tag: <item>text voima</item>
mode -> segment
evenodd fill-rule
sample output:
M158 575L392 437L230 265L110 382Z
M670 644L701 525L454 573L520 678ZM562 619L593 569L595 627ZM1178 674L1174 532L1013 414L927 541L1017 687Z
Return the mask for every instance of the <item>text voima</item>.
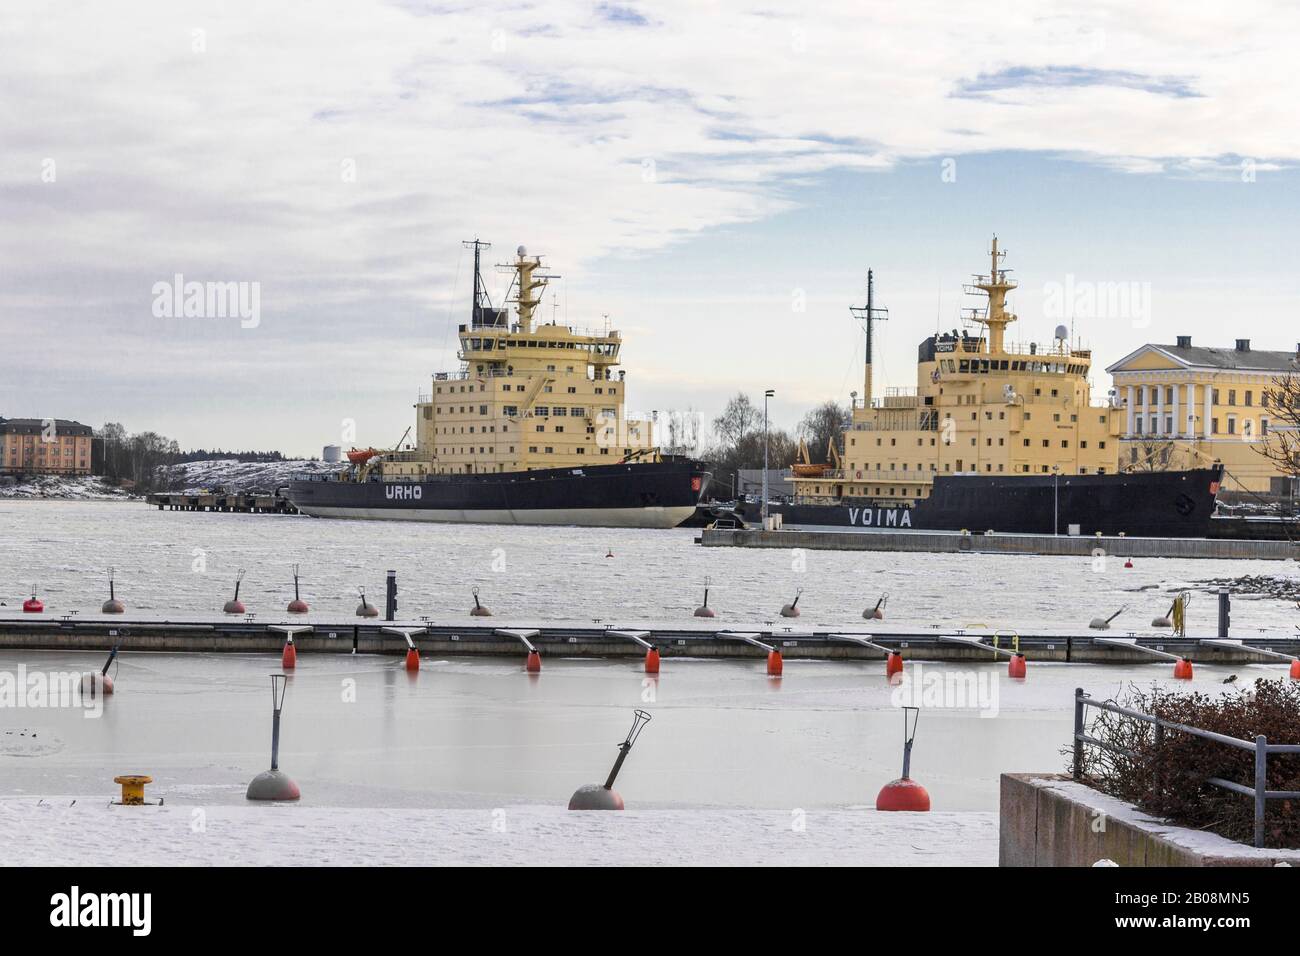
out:
M385 487L385 495L388 500L420 500L422 497L422 487L417 484L387 484Z
M850 525L869 527L889 527L912 528L911 509L904 508L876 509L848 507Z

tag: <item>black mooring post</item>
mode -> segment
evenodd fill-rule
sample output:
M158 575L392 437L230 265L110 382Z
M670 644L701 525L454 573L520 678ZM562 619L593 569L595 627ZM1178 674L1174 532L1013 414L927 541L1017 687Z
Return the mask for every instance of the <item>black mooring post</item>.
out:
M623 764L635 741L644 725L650 721L651 717L648 713L642 710L637 710L634 714L633 724L624 742L619 745L619 754L604 785L604 790L611 790Z
M278 770L278 753L280 737L281 714L284 700L284 691L288 685L285 675L271 675L272 679L273 713L273 734L272 739L271 770Z
M353 630L352 649L352 653L356 654L358 650L359 636L359 626L354 625Z
M397 595L396 570L388 570L386 582L386 615L385 619L388 621L394 621L397 608Z
M101 676L106 676L108 670L118 653L120 645L120 641L113 646L103 667L101 670Z
M1226 588L1220 588L1218 596L1219 600L1218 633L1219 638L1228 638L1230 629L1230 591Z
M919 708L913 707L904 707L905 727L905 736L902 773L902 779L910 779L910 759L917 726L919 719ZM910 729L908 723L909 711L912 718Z

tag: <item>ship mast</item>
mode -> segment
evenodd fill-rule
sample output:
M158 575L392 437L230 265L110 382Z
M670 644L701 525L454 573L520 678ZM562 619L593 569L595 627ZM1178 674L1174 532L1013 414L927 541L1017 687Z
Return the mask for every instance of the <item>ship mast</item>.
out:
M1008 292L1016 288L1017 283L1007 277L1007 270L999 269L999 260L1007 254L998 248L998 241L996 235L992 239L990 255L991 267L989 276L976 275L973 287L984 292L988 297L988 306L984 315L976 318L987 326L989 335L988 350L990 354L1003 352L1006 326L1017 319L1016 315L1005 310L1005 302Z
M465 248L474 248L474 284L471 319L471 327L477 328L490 324L497 325L497 311L493 309L482 278L480 261L481 250L490 248L492 244L475 239L461 242ZM483 308L486 301L487 309Z
M517 307L519 331L526 334L533 332L533 313L541 301L540 293L551 279L559 279L560 275L550 274L534 274L542 265L541 256L529 257L525 246L520 245L517 250L517 260L512 263L499 264L499 268L512 269L516 274L515 284L518 291L514 301Z
M866 338L864 396L864 408L871 408L873 398L873 324L877 321L888 320L888 309L874 307L874 283L873 270L868 270L866 306L850 307L850 312L865 324Z

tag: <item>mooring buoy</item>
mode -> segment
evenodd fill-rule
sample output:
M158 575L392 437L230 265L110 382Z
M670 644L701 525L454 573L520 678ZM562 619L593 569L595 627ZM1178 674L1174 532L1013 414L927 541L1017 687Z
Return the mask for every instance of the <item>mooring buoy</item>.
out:
M1025 679L1026 675L1026 663L1025 654L1018 652L1014 652L1010 657L1008 663L1008 676L1012 679Z
M287 611L291 613L306 613L310 610L307 603L301 599L299 589L299 565L295 564L293 567L294 591L295 597L287 606Z
M1097 617L1092 619L1089 625L1090 629L1103 630L1108 630L1112 622L1128 608L1126 604L1108 618Z
M479 587L473 586L472 591L474 606L470 611L471 616L481 617L492 616L492 612L480 603L479 598Z
M798 588L795 597L791 603L783 606L780 611L780 616L788 618L794 618L799 616L800 612L797 605L803 589Z
M245 571L242 568L237 571L234 593L232 599L224 603L223 612L227 614L246 614L246 608L244 603L239 600L239 591Z
M706 576L704 583L704 595L703 604L695 609L693 613L695 617L704 618L712 618L716 617L714 610L708 605L710 584L710 578Z
M44 605L37 597L37 593L35 585L33 585L31 597L23 602L22 609L24 613L42 613L44 610Z
M273 721L271 763L270 769L262 772L253 778L246 791L246 800L290 801L299 799L301 795L298 785L286 774L278 768L281 715L283 708L287 679L284 674L272 674Z
M119 614L124 613L125 609L123 602L117 599L115 593L115 587L114 568L109 568L109 581L110 595L108 600L104 602L101 608L102 613L109 614Z
M657 675L660 671L660 654L656 647L652 647L647 650L644 661L644 673ZM1296 663L1300 664L1300 660Z
M647 712L638 709L634 713L633 723L625 739L619 746L619 754L604 784L590 784L580 787L572 796L567 808L572 811L589 810L623 810L625 805L622 796L612 788L622 765L635 742L642 728L652 719Z
M868 620L883 620L884 616L884 608L887 602L888 594L884 594L878 600L874 607L864 610L862 617Z
M356 616L360 617L369 618L377 617L380 614L377 608L369 604L366 598L364 588L358 588L361 600L356 610Z
M1193 669L1192 662L1186 658L1179 658L1175 663L1172 676L1176 679L1187 680L1193 680Z
M895 811L928 812L931 808L929 795L923 786L910 778L910 758L919 716L919 707L904 707L904 744L902 776L884 786L877 795L876 807L877 811Z

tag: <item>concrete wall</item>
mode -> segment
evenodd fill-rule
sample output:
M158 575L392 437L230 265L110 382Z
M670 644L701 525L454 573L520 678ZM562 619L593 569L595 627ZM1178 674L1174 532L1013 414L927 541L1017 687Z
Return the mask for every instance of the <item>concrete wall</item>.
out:
M987 553L1088 556L1097 548L1114 557L1241 558L1285 560L1300 557L1300 545L1283 541L1257 541L1018 535L968 535L934 532L822 532L786 530L776 531L714 529L702 531L700 543L707 547L798 548L818 550L884 551L946 553Z
M1275 866L1281 861L1300 866L1300 850L1256 849L1210 833L1185 829L1160 822L1126 804L1071 781L1068 776L1048 774L1002 774L1000 790L1000 867L1085 867L1105 858L1125 867Z

